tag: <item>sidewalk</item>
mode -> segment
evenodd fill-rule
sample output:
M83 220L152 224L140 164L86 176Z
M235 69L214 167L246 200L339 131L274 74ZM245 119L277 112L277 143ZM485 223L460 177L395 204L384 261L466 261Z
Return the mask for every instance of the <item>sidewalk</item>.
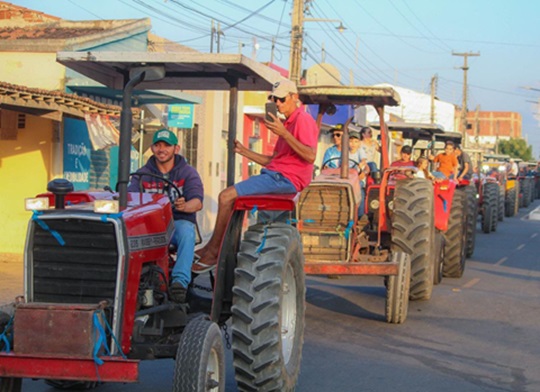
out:
M14 301L15 297L23 294L23 254L4 253L0 253L0 306Z

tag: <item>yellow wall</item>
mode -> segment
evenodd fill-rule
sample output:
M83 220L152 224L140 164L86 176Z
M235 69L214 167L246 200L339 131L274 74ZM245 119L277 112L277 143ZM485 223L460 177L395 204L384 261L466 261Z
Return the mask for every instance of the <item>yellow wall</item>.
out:
M26 128L18 130L18 137L16 141L6 140L0 140L0 193L0 218L1 222L0 253L22 253L24 246L28 221L32 214L24 210L24 199L46 191L46 186L50 178L53 126L52 121L29 115L26 115Z
M56 53L35 53L13 52L2 52L0 55L0 62L2 65L0 68L0 81L29 87L33 87L54 90L63 90L63 81L65 74L65 70L64 66L56 62Z

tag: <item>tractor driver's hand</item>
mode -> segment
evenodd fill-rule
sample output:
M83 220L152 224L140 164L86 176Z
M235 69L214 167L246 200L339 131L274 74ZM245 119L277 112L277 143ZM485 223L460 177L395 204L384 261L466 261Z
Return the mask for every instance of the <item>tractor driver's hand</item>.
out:
M177 211L179 211L184 212L186 207L186 202L184 197L179 197L181 198L176 199L174 203L174 206Z
M287 130L279 118L277 117L272 113L268 113L268 114L272 119L272 121L266 121L265 119L265 124L268 129L273 133L279 137L279 136L283 136L288 132Z

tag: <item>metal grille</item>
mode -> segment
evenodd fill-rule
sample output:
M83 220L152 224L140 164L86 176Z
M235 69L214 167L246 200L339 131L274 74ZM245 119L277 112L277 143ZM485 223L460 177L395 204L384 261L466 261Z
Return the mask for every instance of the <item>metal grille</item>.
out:
M33 292L33 302L75 303L88 304L95 304L103 300L109 300L113 302L115 294L118 259L118 251L114 225L109 222L92 221L70 218L71 219L44 220L50 229L58 232L65 244L61 245L51 233L34 222L31 264Z

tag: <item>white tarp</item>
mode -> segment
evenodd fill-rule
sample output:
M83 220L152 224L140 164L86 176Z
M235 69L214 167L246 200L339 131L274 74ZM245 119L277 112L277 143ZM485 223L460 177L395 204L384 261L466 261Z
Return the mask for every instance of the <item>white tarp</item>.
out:
M397 91L401 98L401 105L393 107L389 106L385 107L386 120L389 121L389 115L395 116L399 119L406 122L421 123L431 123L431 95L408 89L387 84L381 84L376 87L392 87ZM433 123L441 125L446 132L451 132L455 131L455 106L453 104L435 99L434 103L435 109L435 117ZM369 105L367 109L366 119L367 123L379 121L376 111Z

